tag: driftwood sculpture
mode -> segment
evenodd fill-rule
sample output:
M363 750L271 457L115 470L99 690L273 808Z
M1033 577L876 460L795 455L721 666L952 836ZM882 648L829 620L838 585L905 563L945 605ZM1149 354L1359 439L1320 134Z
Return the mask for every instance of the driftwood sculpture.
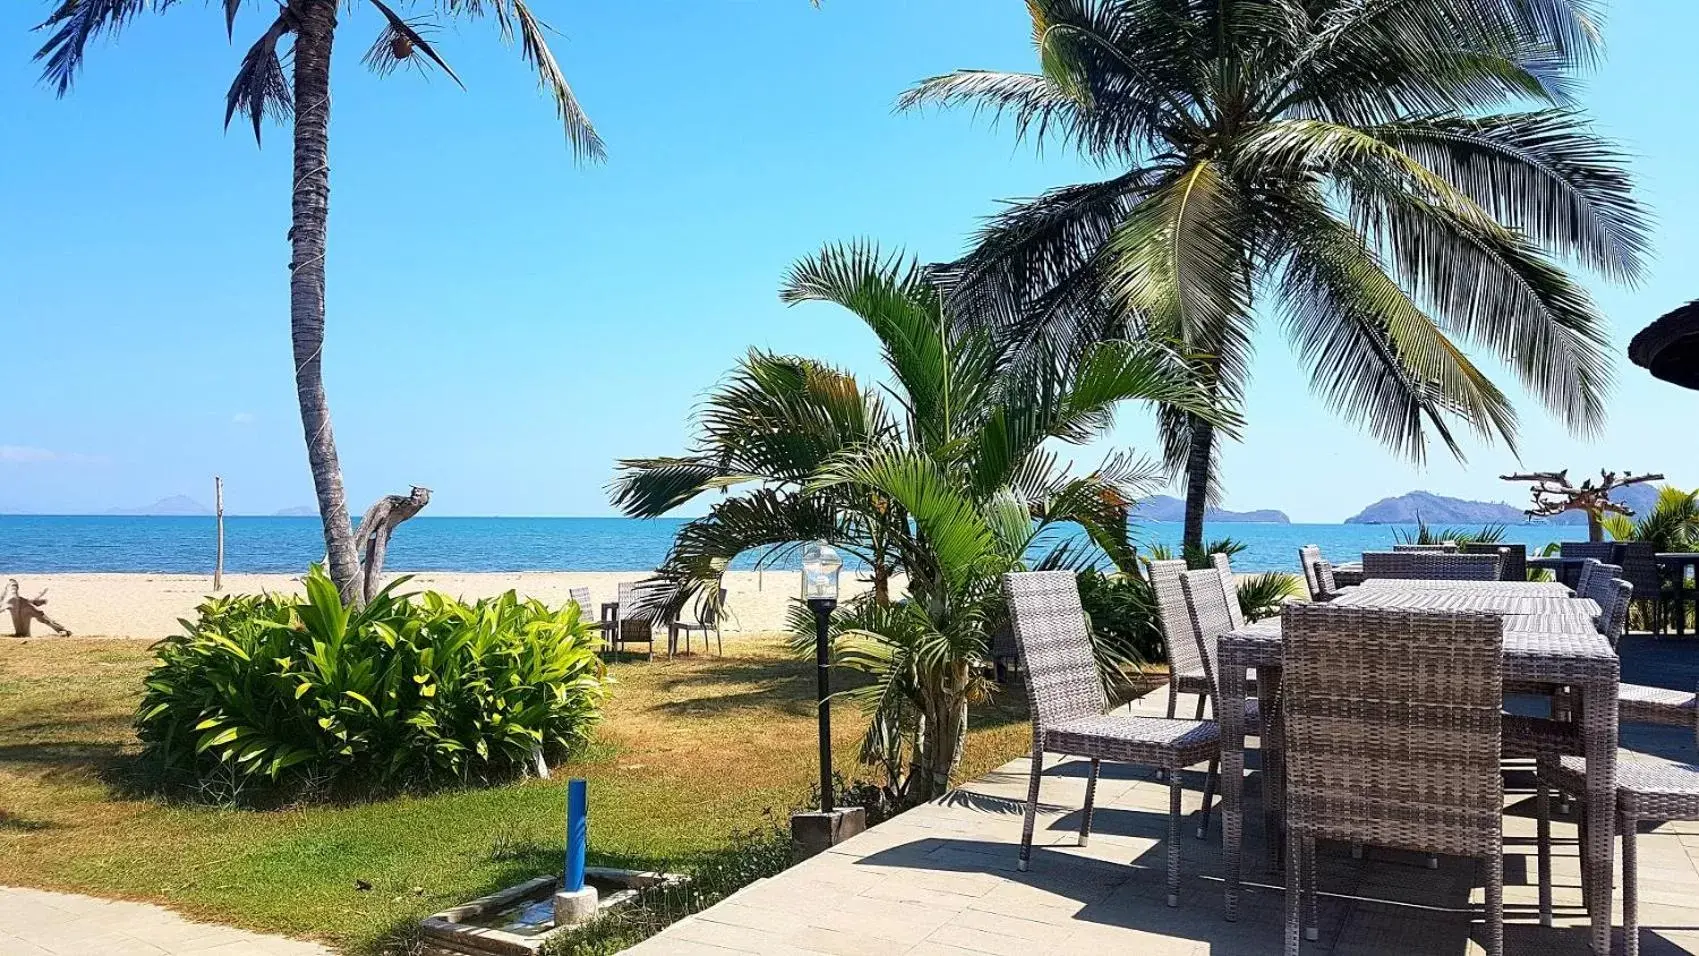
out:
M381 588L380 581L390 538L396 526L415 515L427 505L430 499L430 489L414 486L409 495L389 495L379 499L364 514L358 527L355 548L361 559L360 591L359 598L362 603L370 600Z
M1602 519L1608 512L1632 517L1635 512L1627 506L1609 499L1611 492L1630 485L1663 480L1662 474L1647 474L1636 476L1626 472L1619 477L1618 473L1602 470L1597 485L1590 477L1577 486L1570 482L1565 471L1504 475L1502 480L1534 482L1531 490L1534 506L1524 512L1531 517L1552 517L1574 509L1585 512L1588 518L1589 541L1603 541Z
M16 579L10 579L0 594L0 610L9 611L15 637L30 637L32 622L39 620L61 636L70 637L72 632L46 614L42 609L47 601L45 589L34 598L26 598L22 596L19 583Z

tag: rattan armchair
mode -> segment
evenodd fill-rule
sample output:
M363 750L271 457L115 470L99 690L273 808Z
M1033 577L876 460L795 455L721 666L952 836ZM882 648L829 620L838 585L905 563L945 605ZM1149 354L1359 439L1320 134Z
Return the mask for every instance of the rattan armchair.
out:
M1527 580L1527 546L1523 544L1505 544L1486 542L1470 542L1459 545L1458 552L1465 554L1497 554L1500 558L1500 581L1521 582Z
M1306 545L1299 549L1299 561L1309 594L1311 602L1324 602L1332 599L1339 591L1334 578L1332 565L1323 558L1318 547L1314 545Z
M1365 579L1406 579L1492 582L1499 580L1499 559L1497 555L1480 555L1453 553L1414 552L1365 552L1362 558Z
M1218 652L1220 636L1235 629L1219 571L1208 569L1184 572L1180 582L1194 639L1211 685L1212 698L1217 704L1224 699L1219 683ZM1246 698L1243 721L1245 732L1259 737L1266 755L1271 743L1264 734L1259 698ZM1200 839L1206 836L1209 818L1207 802L1197 834ZM1211 773L1217 768L1212 762Z
M626 644L633 643L646 644L648 648L648 659L654 660L654 625L651 619L634 615L640 587L636 582L620 582L617 587L618 603L610 639L615 653L623 651Z
M1616 563L1618 547L1616 542L1566 541L1560 543L1560 555L1565 558L1595 559L1601 562ZM1566 567L1560 573L1561 582L1578 589L1580 584L1576 579L1576 573Z
M1287 873L1285 953L1296 956L1301 935L1316 940L1315 842L1321 839L1480 858L1486 867L1486 951L1491 956L1503 953L1502 777L1499 770L1503 624L1497 614L1390 610L1380 608L1293 604L1283 610Z
M579 607L580 621L585 623L589 628L601 634L606 648L612 650L608 643L614 626L613 622L599 619L597 612L593 604L591 590L587 587L571 587L569 591L569 599Z
M1206 699L1214 690L1209 674L1199 653L1181 585L1181 577L1186 571L1185 560L1150 561L1148 577L1156 599L1160 629L1169 665L1169 692L1166 717L1175 718L1179 694L1186 693L1198 696L1194 719L1203 719Z
M1232 570L1228 554L1216 552L1210 555L1212 566L1219 576L1227 611L1232 629L1243 628L1246 623L1238 597L1238 588L1235 574Z
M704 641L704 653L706 653L710 637L715 640L718 653L723 656L723 640L720 619L727 597L727 590L722 587L716 589L712 595L704 595L697 606L697 622L674 621L669 623L669 653L675 652L678 635L684 636L686 654L690 652L693 633L701 633Z
M1081 845L1089 839L1095 791L1102 759L1158 768L1168 773L1170 799L1167 865L1167 905L1179 905L1179 834L1182 798L1182 768L1219 760L1219 729L1214 721L1180 720L1105 713L1108 703L1097 665L1073 573L1065 571L1009 573L1002 578L1025 677L1033 731L1031 764L1018 867L1028 870L1045 753L1058 753L1089 758L1090 764L1080 831ZM1206 777L1204 806L1207 811L1216 780L1213 772Z
M1393 552L1410 553L1457 553L1459 549L1457 542L1445 542L1447 543L1435 544L1395 543L1392 547Z
M1639 822L1699 821L1699 766L1619 749L1615 769L1615 809L1619 819L1616 828L1622 839L1622 865L1624 952L1627 956L1639 956L1637 836ZM1549 926L1552 922L1550 805L1549 786L1584 803L1587 795L1587 768L1585 760L1575 755L1542 762L1537 768L1536 789L1537 840L1540 922ZM1608 900L1594 900L1592 888L1598 885L1597 875L1590 873L1583 861L1583 898L1588 908L1611 905ZM1687 720L1699 740L1699 723L1691 711ZM1585 845L1585 823L1580 841ZM1603 865L1611 865L1608 856Z

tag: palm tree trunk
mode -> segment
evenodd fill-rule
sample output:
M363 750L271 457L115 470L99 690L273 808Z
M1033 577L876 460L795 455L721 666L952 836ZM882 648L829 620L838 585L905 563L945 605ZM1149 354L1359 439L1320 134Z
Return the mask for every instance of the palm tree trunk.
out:
M1201 554L1204 542L1204 523L1211 473L1214 427L1210 422L1195 416L1188 416L1190 438L1186 469L1186 488L1183 539L1183 550Z
M295 105L291 244L291 333L298 399L309 461L323 527L330 576L346 601L359 598L359 566L321 371L325 317L325 257L329 190L328 131L330 108L330 62L336 19L336 0L312 0L300 6L300 24L294 43L294 101Z

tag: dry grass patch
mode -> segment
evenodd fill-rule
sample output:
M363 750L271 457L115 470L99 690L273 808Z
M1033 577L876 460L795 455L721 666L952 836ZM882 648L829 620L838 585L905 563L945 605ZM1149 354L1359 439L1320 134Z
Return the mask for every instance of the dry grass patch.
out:
M745 638L728 643L726 657L622 662L612 668L617 683L594 748L582 760L556 769L554 780L409 797L350 807L314 807L266 813L169 804L129 790L137 744L129 724L150 657L144 641L52 639L0 643L0 882L161 902L194 916L325 941L354 953L375 953L392 934L421 915L559 866L566 776L590 779L592 862L610 865L685 865L723 850L736 832L762 826L806 799L816 774L812 663L790 658L776 638ZM1023 751L1028 741L1024 712L1010 700L976 715L965 771L980 773ZM863 718L851 705L834 707L834 734L841 773L855 777L854 753Z

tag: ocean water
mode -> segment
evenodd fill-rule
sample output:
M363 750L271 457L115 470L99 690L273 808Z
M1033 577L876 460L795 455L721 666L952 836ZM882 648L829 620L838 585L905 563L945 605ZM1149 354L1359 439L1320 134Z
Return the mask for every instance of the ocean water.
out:
M529 570L626 571L653 568L663 560L682 519L422 517L404 523L392 540L386 567L399 571L512 571ZM214 562L214 521L211 517L37 516L0 515L0 573L104 572L210 573ZM1296 570L1296 551L1302 545L1315 543L1333 561L1355 560L1363 551L1388 548L1395 539L1395 525L1214 523L1206 527L1207 538L1231 537L1248 546L1233 562L1240 571ZM317 517L226 517L226 570L231 573L296 573L323 555L322 533ZM1549 542L1581 537L1584 529L1542 525L1509 526L1504 539L1537 548ZM1140 544L1177 544L1182 532L1178 523L1140 523L1133 532ZM734 568L754 568L755 556L745 556Z

